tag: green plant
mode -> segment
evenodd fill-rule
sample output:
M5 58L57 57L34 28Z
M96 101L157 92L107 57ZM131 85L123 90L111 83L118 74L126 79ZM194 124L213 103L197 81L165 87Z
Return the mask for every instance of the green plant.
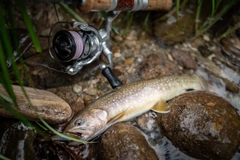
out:
M21 57L21 53L18 46L19 46L18 41L16 27L13 12L11 5L11 1L8 1L0 3L0 32L1 36L0 47L0 75L1 73L0 82L5 89L9 96L9 97L4 95L0 93L0 107L4 107L8 111L12 113L15 117L22 121L25 125L29 126L33 129L38 133L41 134L41 132L34 124L29 121L21 114L17 110L17 106L18 106L15 94L12 87L12 82L10 76L10 69L14 74L15 78L16 78L19 85L20 85L25 96L28 100L31 105L31 102L26 92L25 92L21 75L17 67L13 53L16 49L19 57L19 65L22 65L24 69L26 75L31 76L28 75ZM41 49L39 41L32 24L30 16L28 15L26 6L23 1L16 1L22 17L31 38L34 46L37 52L41 52ZM40 120L46 128L59 136L65 139L72 140L78 142L85 143L89 143L84 141L67 136L60 133L55 130L42 119L39 117ZM59 5L72 15L77 21L85 21L73 11L66 5L60 2ZM11 67L8 68L6 61L8 57L11 63ZM11 28L12 36L13 41L10 38L8 30ZM8 160L8 159L0 154L0 158ZM56 16L58 17L58 13L57 13L55 4L53 4L56 12ZM28 79L31 81L31 78Z
M236 0L229 1L217 0L219 1L212 0L211 3L212 1L211 13L207 19L203 22L201 26L198 26L198 24L200 12L202 8L202 1L204 0L198 0L198 5L196 13L195 33L194 39L195 38L201 35L211 28L214 24L222 18L238 1Z
M1 75L0 82L5 89L13 103L15 107L17 107L17 103L15 94L14 94L12 86L8 67L6 63L6 60L8 57L11 63L11 69L13 70L14 74L24 93L30 103L30 101L23 87L23 84L22 79L16 65L13 54L14 49L12 48L16 48L18 55L20 55L20 52L18 48L18 41L17 37L16 30L14 30L15 26L14 20L11 8L11 3L7 1L8 2L2 3L0 5L0 32L2 36L1 35L0 48L0 59L1 67L0 71ZM24 20L26 24L30 34L34 42L34 44L37 49L37 50L41 51L41 48L37 39L31 23L26 11L26 9L24 6L23 2L18 3L21 9L21 13L24 18ZM1 94L0 102L1 106L12 113L13 114L19 119L29 126L31 126L31 124L26 118L16 111L12 104L6 102L6 97L4 98ZM12 28L13 30L13 43L11 43L10 37L8 32L8 28ZM5 20L8 19L8 22ZM23 63L20 64L23 65Z

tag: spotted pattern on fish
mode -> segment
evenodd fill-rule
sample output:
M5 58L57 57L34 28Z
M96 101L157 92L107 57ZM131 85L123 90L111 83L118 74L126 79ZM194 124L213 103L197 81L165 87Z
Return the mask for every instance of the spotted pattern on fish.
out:
M150 110L152 110L161 113L166 113L170 110L165 102L185 92L190 89L197 90L202 89L202 85L200 79L196 76L170 76L157 79L145 80L132 83L125 85L118 89L116 89L112 92L100 98L88 106L82 111L75 116L70 122L64 131L66 133L79 134L81 139L85 140L89 140L95 137L104 131L113 124L121 121L125 121L138 116Z

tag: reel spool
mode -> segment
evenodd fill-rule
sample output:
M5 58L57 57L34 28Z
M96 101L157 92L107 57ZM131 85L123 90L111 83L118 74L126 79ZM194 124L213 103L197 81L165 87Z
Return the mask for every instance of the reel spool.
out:
M97 30L93 27L88 25L89 24L78 22L59 22L54 25L51 29L50 34L56 33L51 41L50 37L48 40L49 42L49 52L52 58L65 67L65 71L69 74L74 75L85 65L89 64L93 61L99 57L102 51L102 38ZM62 25L70 24L73 29L71 30L62 29Z
M95 60L103 53L107 57L108 61L108 65L103 64L101 65L102 73L107 79L112 87L113 88L120 87L122 83L113 73L111 69L112 65L112 53L108 46L107 42L109 39L112 26L112 21L117 17L120 12L114 11L107 14L107 15L105 28L99 30L85 23L79 22L59 22L52 26L49 35L48 44L48 48L50 56L55 60L64 68L65 72L71 75L75 75L80 71L83 66L91 63ZM70 31L62 27L67 24L70 25L72 29ZM53 38L49 38L53 35Z

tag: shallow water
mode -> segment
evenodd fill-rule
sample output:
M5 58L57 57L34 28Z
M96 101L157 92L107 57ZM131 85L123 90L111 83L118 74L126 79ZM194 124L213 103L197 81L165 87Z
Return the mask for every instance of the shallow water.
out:
M196 159L189 156L180 151L179 149L175 147L169 139L162 135L162 134L159 127L160 126L156 127L156 123L149 122L153 120L152 119L148 119L147 123L149 128L152 128L151 132L149 132L140 128L137 124L133 122L132 124L141 130L142 133L145 137L149 144L154 150L156 153L156 154L160 160L196 160ZM239 147L239 152L238 150L232 159L233 160L239 160L240 158L240 149ZM152 113L152 111L145 113L151 115Z
M164 160L194 160L195 158L190 157L182 152L172 144L170 140L169 140L164 136L162 135L159 127L155 127L156 123L152 122L152 118L148 119L146 123L148 126L148 128L155 128L151 132L145 131L135 124L132 125L134 125L140 129L147 140L149 144L155 151L159 159ZM226 89L226 85L224 81L215 76L210 73L212 72L206 72L205 68L203 68L199 67L196 71L195 73L206 81L208 86L205 89L211 92L215 93L219 96L223 98L227 101L232 104L232 106L238 110L240 110L240 93L234 93ZM231 81L232 85L236 85L239 89L239 85L240 75L232 69L225 66L220 67L222 75L219 76L226 78L230 81ZM233 160L239 160L240 158L240 147L239 149L236 153L232 159ZM151 110L150 112L145 114L151 114ZM187 119L186 118L186 123L188 123Z

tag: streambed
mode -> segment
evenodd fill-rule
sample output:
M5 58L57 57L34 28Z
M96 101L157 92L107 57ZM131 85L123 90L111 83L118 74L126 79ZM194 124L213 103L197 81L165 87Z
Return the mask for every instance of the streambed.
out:
M147 14L141 12L135 18L126 36L119 35L113 32L111 36L111 49L113 53L113 71L124 84L143 79L149 79L169 75L196 74L205 78L210 84L209 90L222 97L233 105L236 109L240 109L239 90L240 80L239 63L237 59L233 61L231 56L231 52L237 52L239 55L239 35L234 34L227 38L228 43L221 44L212 40L214 36L209 32L192 41L187 40L168 46L160 46L154 34L149 32L149 30L141 32L142 28L139 24L139 20ZM35 17L34 23L38 24L37 31L40 36L41 45L44 51L43 53L32 56L35 52L32 46L25 55L27 68L32 78L36 88L44 89L56 94L63 99L73 107L75 112L79 111L96 98L97 98L112 89L107 81L102 75L99 66L99 61L106 61L105 57L100 57L100 59L89 66L84 67L75 77L48 69L53 67L57 68L49 56L47 50L47 43L46 33L51 25L57 21L56 15L52 10L51 4L42 3L40 8L46 8L40 12L37 11L38 5L34 4L30 5L32 16ZM6 144L4 150L3 144L0 152L6 156L11 158L18 157L34 159L96 159L98 151L98 144L83 145L60 142L41 142L41 136L36 136L34 133L23 127L21 123L14 121L3 131L2 136L1 143ZM155 152L152 153L159 159L193 159L182 152L169 141L160 131L161 130L156 122L156 115L147 115L151 112L148 112L142 124L148 124L148 128L153 128L146 131L139 124L140 118L127 122L138 128L137 132L140 130L149 141L148 142ZM9 132L13 130L17 130L21 133L25 134L24 138L20 139L16 149L9 144L13 143ZM100 24L103 20L98 14L94 13L85 14L78 13L94 24ZM115 21L115 25L119 27L119 33L124 33L123 23L125 14L121 14ZM60 20L69 20L69 16L65 17L60 14ZM232 159L239 159L238 151ZM29 145L33 145L36 147L26 150ZM30 149L34 154L30 155L26 154ZM62 126L54 126L61 131ZM16 131L11 133L13 137ZM9 151L14 149L14 153ZM2 122L8 120L3 119Z

